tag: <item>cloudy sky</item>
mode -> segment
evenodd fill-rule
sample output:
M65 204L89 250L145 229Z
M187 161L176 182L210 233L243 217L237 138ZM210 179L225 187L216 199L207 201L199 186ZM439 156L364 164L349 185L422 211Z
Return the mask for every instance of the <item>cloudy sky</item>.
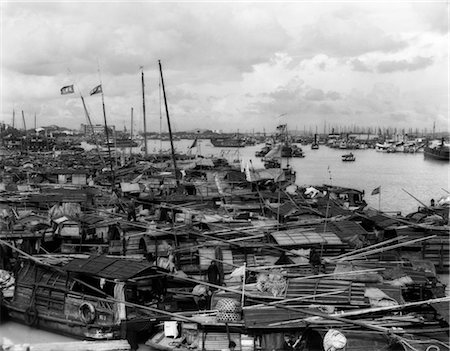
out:
M84 96L93 123L103 123L101 95L89 96L89 91L102 81L108 123L116 125L118 129L129 128L133 107L135 128L142 129L143 124L141 78L140 66L144 69L147 130L159 132L161 113L163 130L167 130L163 100L160 96L158 60L161 60L172 128L176 131L206 128L228 131L273 131L278 123L287 123L290 129L318 128L321 132L325 126L390 126L400 128L433 128L443 131L448 129L449 93L448 41L449 11L447 1L433 2L372 2L300 1L280 2L132 2L128 1L79 2L1 2L1 121L11 125L14 109L16 126L23 127L21 111L23 110L28 128L34 127L34 113L39 127L54 124L77 129L86 119L79 93ZM75 83L76 94L61 95L59 88Z

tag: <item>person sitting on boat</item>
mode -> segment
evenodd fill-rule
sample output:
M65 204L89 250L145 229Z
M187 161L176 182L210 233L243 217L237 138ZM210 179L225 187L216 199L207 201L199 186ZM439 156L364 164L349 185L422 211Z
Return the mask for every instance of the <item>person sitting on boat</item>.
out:
M311 247L309 258L309 263L311 264L314 274L318 274L321 268L322 264L321 256L319 252L313 247L312 249Z

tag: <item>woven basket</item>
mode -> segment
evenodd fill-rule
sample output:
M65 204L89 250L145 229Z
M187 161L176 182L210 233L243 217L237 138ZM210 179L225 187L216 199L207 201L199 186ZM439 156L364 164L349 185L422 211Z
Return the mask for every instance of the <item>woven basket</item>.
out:
M231 312L235 313L238 312L240 313L242 309L239 301L229 298L218 299L216 306L214 307L220 312Z
M224 298L217 301L216 307L214 308L218 310L217 315L217 320L220 322L235 322L241 320L241 313L242 309L239 301L229 298Z
M239 312L217 312L217 321L222 322L236 322L241 320L241 313Z

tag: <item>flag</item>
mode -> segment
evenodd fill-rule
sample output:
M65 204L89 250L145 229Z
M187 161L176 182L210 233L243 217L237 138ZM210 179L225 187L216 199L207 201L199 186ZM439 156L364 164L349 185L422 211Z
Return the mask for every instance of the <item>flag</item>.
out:
M246 179L248 182L252 182L252 175L251 175L249 163L247 161L245 168Z
M61 90L61 95L69 94L74 93L74 89L73 85L69 85L69 86L62 87Z
M196 137L193 143L189 148L190 149L191 149L197 146L197 139Z
M241 277L245 275L245 265L241 266L237 268L231 273L231 277Z
M372 195L380 194L381 187L379 186L373 190L371 194Z
M99 94L97 93L102 93L102 87L103 86L99 85L97 86L91 90L90 95Z
M219 194L222 195L224 194L223 188L221 183L220 182L220 181L217 174L216 173L214 177L216 185L218 189Z

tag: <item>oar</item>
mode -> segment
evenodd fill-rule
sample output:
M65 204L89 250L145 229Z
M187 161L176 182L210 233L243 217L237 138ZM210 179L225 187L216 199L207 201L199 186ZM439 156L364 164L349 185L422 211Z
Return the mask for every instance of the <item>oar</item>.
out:
M403 188L401 189L417 201L426 208L429 209L429 208L430 207L425 204L420 200L410 193L404 189Z

